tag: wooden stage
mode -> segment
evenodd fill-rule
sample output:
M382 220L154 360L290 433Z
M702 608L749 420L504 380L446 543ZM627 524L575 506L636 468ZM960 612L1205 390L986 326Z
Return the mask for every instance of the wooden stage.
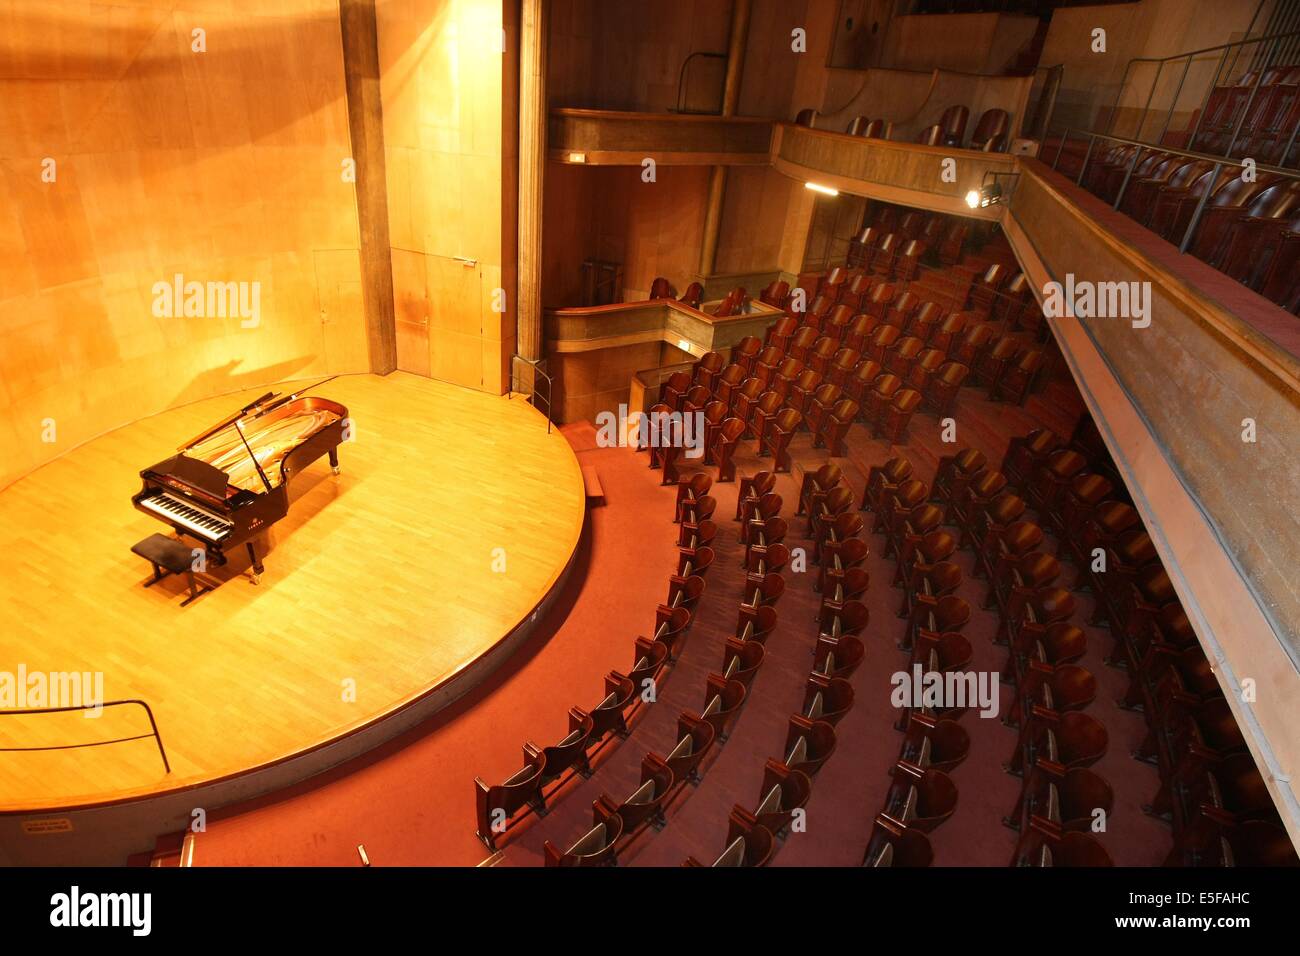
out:
M585 508L582 476L570 445L521 397L496 397L401 372L341 377L318 391L348 406L356 438L338 447L342 474L335 478L323 457L290 483L290 513L258 544L267 570L254 586L241 547L217 576L225 583L184 609L185 577L171 577L145 590L150 565L128 550L138 540L167 527L132 508L141 469L172 455L177 445L267 390L256 389L172 410L112 432L64 455L0 492L0 549L8 564L0 580L0 672L103 672L103 699L142 698L152 706L173 771L165 774L153 737L96 747L0 754L0 812L46 811L162 794L285 762L391 715L406 704L462 691L485 676L474 668L513 631L528 619L561 577L578 545ZM59 746L149 733L148 719L139 707L118 707L92 720L81 714L0 715L0 748Z

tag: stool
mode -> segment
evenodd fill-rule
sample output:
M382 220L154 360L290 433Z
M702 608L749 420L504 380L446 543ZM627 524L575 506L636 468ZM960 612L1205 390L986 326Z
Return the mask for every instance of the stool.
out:
M150 587L165 576L164 572L175 574L184 572L187 578L190 595L180 606L185 607L203 593L213 589L209 586L199 587L196 583L193 570L193 551L182 542L161 534L153 534L134 545L130 550L149 561L153 567L154 577L145 583L144 587Z

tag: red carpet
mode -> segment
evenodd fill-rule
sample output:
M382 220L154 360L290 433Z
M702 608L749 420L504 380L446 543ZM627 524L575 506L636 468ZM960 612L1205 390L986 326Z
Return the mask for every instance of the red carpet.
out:
M647 460L624 449L597 449L592 425L578 424L563 428L582 465L597 468L607 503L590 511L584 537L564 591L517 658L486 683L429 722L372 753L272 798L215 814L196 842L195 865L360 865L356 844L364 844L373 865L474 865L489 855L475 835L473 776L497 783L522 767L521 746L528 738L546 746L567 734L567 712L572 705L592 706L603 697L603 677L610 669L630 666L634 636L651 630L655 606L665 598L666 579L676 562L673 492L659 487L658 474L647 468Z
M273 799L221 815L197 841L195 864L356 865L356 845L363 842L374 865L474 864L488 855L474 835L473 775L496 783L519 768L522 742L551 743L565 735L568 707L595 705L609 669L628 670L635 636L652 632L654 606L666 599L668 575L675 563L672 495L642 456L627 449L596 449L590 424L564 428L583 465L597 467L608 504L591 511L577 566L564 593L520 657L488 684L420 729L376 752ZM689 854L709 863L723 847L731 807L757 805L765 760L782 754L789 714L800 710L816 637L814 575L787 570L778 626L742 711L701 766L702 781L677 791L661 832L648 828L619 853L621 865L678 865ZM883 536L870 536L867 658L854 675L855 706L838 725L838 749L815 779L804 833L792 834L776 848L773 865L858 865L868 842L872 818L881 809L901 743L890 698L890 675L906 668L908 655L895 646L904 626L896 614L902 594L890 586L894 561L881 556ZM499 865L541 865L544 839L565 848L591 827L591 804L602 792L619 801L636 789L645 753L667 754L677 739L677 714L704 708L706 675L722 670L724 642L734 631L743 582L734 513L736 484L715 484L711 493L718 499L716 556L684 650L659 682L657 703L637 710L629 737L602 750L591 779L574 778L542 817L531 816L503 840ZM987 402L976 388L963 389L957 405L957 444L942 444L934 415L917 414L904 449L870 438L865 425L853 425L841 467L859 496L869 467L903 451L922 480L932 481L938 458L962 446L977 446L996 467L1010 438L1043 423L1066 435L1083 407L1069 380L1057 378L1023 408ZM1115 789L1115 809L1106 832L1098 835L1117 865L1158 865L1170 847L1169 829L1140 811L1159 783L1154 769L1128 756L1146 731L1142 715L1120 710L1115 702L1126 691L1127 675L1102 664L1111 642L1105 629L1087 628L1091 649L1082 663L1099 678L1098 698L1088 709L1110 732L1110 752L1094 767ZM1005 866L1012 856L1017 835L1000 822L1016 803L1021 781L1001 770L1016 741L1016 731L970 711L961 719L972 740L970 757L951 773L960 793L957 811L931 837L937 865ZM1007 651L992 644L997 613L979 609L986 582L974 578L971 552L958 552L966 579L960 591L974 609L964 633L973 644L973 671L1000 671ZM780 477L790 548L809 547L804 519L794 517L801 474L828 459L803 433L794 440L795 474ZM747 441L736 458L742 475L771 467ZM1084 627L1092 599L1081 594L1073 622ZM1010 706L1010 687L1002 686L1000 715Z

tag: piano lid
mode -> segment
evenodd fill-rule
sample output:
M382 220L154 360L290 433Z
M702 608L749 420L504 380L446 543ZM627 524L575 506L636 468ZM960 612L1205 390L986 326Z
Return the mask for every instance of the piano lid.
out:
M159 476L171 478L208 495L219 501L225 501L228 482L227 473L207 462L178 454L151 467L148 471Z

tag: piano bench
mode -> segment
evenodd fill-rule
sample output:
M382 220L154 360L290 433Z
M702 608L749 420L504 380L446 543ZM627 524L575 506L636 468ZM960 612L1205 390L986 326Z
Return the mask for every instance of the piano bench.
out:
M151 563L154 574L153 578L145 583L144 587L150 587L165 576L164 572L172 574L186 573L190 595L180 606L185 607L203 593L213 589L209 586L198 587L194 578L193 561L194 555L192 549L181 542L162 534L153 534L132 546L131 550Z

